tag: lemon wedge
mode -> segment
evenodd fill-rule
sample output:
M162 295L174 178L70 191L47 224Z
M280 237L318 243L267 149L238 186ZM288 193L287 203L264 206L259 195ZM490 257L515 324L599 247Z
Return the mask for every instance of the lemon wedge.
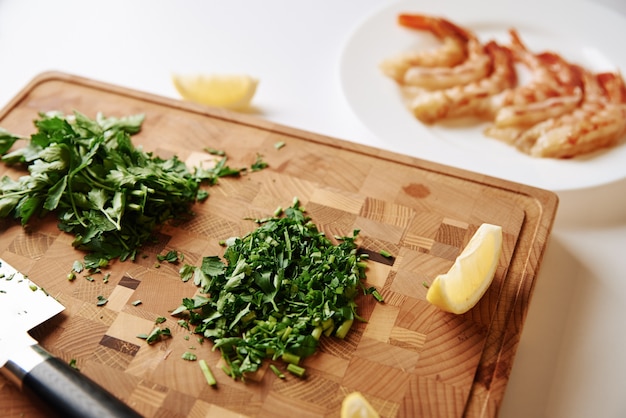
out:
M465 313L475 306L487 290L493 280L498 263L502 248L502 230L500 226L484 223L479 227L463 250L458 256L448 272L437 276L429 287L426 297L429 302L445 311L457 314Z
M345 397L342 403L341 414L341 418L379 418L379 415L376 411L360 392L352 392Z
M248 107L255 94L259 80L244 74L192 74L194 75L172 74L172 81L176 89L183 99L193 102L205 105L235 109L242 109Z

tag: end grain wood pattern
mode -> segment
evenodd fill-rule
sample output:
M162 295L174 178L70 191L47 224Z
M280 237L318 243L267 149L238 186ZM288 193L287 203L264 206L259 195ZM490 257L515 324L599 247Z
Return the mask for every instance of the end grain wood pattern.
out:
M66 362L75 359L80 370L147 417L337 417L345 394L360 390L383 417L489 417L497 415L557 206L557 198L553 193L323 136L275 124L249 116L184 103L62 73L45 73L34 79L0 114L0 126L25 136L35 131L32 122L41 110L80 111L93 118L98 111L112 117L144 112L146 119L141 133L133 141L163 157L177 155L192 167L210 158L202 149L208 147L226 150L230 166L249 166L260 153L270 168L235 179L225 178L209 189L210 199L194 207L198 215L186 224L164 226L135 262L113 262L108 283L96 277L93 282L80 278L70 283L66 278L74 260L83 259L71 246L72 237L59 231L53 218L47 218L26 231L11 219L0 220L0 256L29 276L66 306L66 311L32 331L41 344ZM318 353L303 362L308 374L303 380L289 374L281 381L266 366L243 382L235 382L221 372L221 358L208 341L201 344L168 313L197 291L192 283L181 283L177 265L155 265L156 255L175 249L185 254L185 262L198 264L203 256L223 254L220 240L245 234L257 226L248 219L270 216L278 206L287 207L297 195L313 220L330 238L360 229L359 247L371 254L366 284L378 287L386 301L379 304L370 297L359 297L359 313L368 321L356 323L344 341L323 337ZM480 303L467 314L457 316L440 311L425 300L426 286L438 274L446 272L478 226L485 221L503 226L504 246L494 282ZM0 378L0 416L45 417L45 409ZM151 331L158 316L165 316L174 337L151 346L135 336ZM208 386L197 363L181 360L181 354L190 350L208 362L218 380L217 388ZM18 170L1 165L0 175L19 176ZM106 306L95 306L99 294L110 299ZM389 259L378 255L383 249L393 254ZM274 144L282 141L286 145L277 150Z

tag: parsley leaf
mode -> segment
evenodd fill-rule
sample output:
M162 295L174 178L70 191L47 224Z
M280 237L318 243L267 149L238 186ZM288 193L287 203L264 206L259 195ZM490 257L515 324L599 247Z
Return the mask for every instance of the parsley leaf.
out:
M105 297L101 295L98 295L97 298L97 306L103 306L107 304L108 303L108 299Z
M162 328L156 327L148 334L141 334L137 335L137 338L144 339L148 344L152 344L165 338L171 337L171 332L169 328Z
M5 129L0 127L0 154L5 154L14 144L20 138L10 133Z

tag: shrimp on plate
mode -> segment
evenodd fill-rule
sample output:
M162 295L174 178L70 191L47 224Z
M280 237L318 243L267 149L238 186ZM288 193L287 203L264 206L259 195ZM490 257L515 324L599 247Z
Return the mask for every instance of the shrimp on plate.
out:
M606 147L613 146L626 132L626 89L621 73L607 73L593 74L588 71L581 70L583 78L584 97L580 105L571 112L552 118L548 119L533 126L519 136L515 144L517 148L535 157L568 158L587 153Z
M583 98L582 83L580 73L577 68L555 53L545 52L538 54L532 53L523 43L515 30L509 30L512 40L511 49L516 60L522 62L531 71L531 82L506 91L498 101L494 102L494 121L485 131L486 135L512 143L527 128L546 119L559 116L575 109Z
M397 21L401 26L417 30L428 31L441 40L441 46L421 51L407 51L385 60L380 65L381 72L401 84L408 69L415 66L424 67L452 67L464 61L467 57L467 49L468 37L464 30L445 19L423 15L409 14L400 14Z
M456 27L456 30L463 34L463 37L467 39L467 58L453 67L438 66L434 67L416 66L412 66L406 71L402 80L402 84L415 86L430 90L443 89L459 85L469 84L474 81L479 80L487 76L491 69L491 57L481 42L474 33L464 28Z
M449 88L438 90L413 89L410 85L405 91L405 99L408 107L419 120L426 123L432 123L440 119L454 117L467 116L490 117L492 110L492 103L494 96L514 86L517 80L512 54L509 49L498 44L494 41L490 41L484 47L490 57L491 69L488 75L483 78L464 85L457 85Z
M568 61L556 53L550 51L534 53L523 42L515 29L509 29L510 45L499 44L492 40L482 45L474 33L443 18L417 14L401 14L398 18L399 25L418 30L429 31L442 41L441 47L430 50L407 52L380 63L383 73L396 81L405 106L423 123L431 124L443 119L470 116L486 119L489 123L483 134L504 141L532 157L569 158L614 145L626 136L626 84L619 71L596 74ZM526 67L530 76L529 82L518 85L517 64Z

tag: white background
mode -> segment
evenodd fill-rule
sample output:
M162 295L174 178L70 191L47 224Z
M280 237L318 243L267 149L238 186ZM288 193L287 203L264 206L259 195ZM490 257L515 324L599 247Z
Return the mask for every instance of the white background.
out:
M36 75L47 70L58 70L165 96L178 97L170 81L171 72L199 72L246 73L261 79L254 103L259 118L385 149L385 142L368 131L351 110L341 91L338 66L343 46L358 23L390 2L379 0L220 0L186 0L182 1L148 0L110 0L104 3L73 0L0 0L0 107L4 105ZM541 269L500 415L505 418L548 417L553 418L626 417L626 333L625 329L626 283L626 179L592 188L559 192L561 201L553 234ZM626 16L625 0L594 0L596 4ZM575 1L546 0L547 4L563 4L563 19L575 11ZM606 42L626 42L626 28Z

